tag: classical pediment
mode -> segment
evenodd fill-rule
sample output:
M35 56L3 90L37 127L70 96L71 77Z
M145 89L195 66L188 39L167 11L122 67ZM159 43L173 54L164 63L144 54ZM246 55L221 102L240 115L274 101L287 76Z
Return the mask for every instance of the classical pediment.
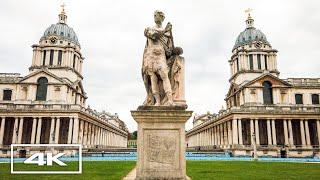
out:
M292 85L285 81L273 75L268 73L269 74L264 74L249 82L244 85L243 87L257 87L262 86L262 83L266 81L268 81L273 85L271 86L284 87L291 87Z
M37 83L37 80L41 77L45 77L47 78L49 83L56 84L67 84L64 80L53 74L43 69L40 70L32 73L22 78L19 82L20 83Z

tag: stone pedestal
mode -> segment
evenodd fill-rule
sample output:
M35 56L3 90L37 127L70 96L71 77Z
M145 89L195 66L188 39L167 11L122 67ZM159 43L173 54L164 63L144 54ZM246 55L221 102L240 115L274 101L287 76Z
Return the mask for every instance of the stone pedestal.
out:
M131 111L132 116L138 124L138 132L137 149L138 155L136 175L136 179L140 180L149 179L186 179L186 171L185 150L186 146L185 137L185 122L192 116L192 111L186 111L184 107L149 106L140 106L137 111Z

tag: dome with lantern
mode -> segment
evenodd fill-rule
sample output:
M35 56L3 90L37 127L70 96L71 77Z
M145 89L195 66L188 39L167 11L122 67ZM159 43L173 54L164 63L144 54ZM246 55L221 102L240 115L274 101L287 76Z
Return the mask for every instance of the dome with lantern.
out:
M258 42L271 46L266 37L265 34L258 29L256 29L253 25L254 21L250 14L249 14L247 19L246 22L246 26L247 26L245 30L239 34L237 38L234 46L233 49L235 49L241 46L248 45L249 45L254 42Z
M55 24L53 24L46 29L43 35L40 40L40 41L48 39L54 36L55 37L56 37L60 40L65 40L69 42L71 42L79 46L80 46L80 44L78 40L78 38L74 30L66 24L67 16L65 12L64 7L62 7L62 10L60 14L59 15L59 22Z

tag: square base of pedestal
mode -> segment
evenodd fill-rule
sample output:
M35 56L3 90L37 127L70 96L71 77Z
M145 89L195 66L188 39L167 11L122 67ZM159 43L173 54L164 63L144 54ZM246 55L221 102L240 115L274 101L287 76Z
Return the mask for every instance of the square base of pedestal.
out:
M192 116L192 111L187 111L179 109L175 109L154 107L154 108L143 110L131 111L133 117L138 124L138 131L137 150L138 154L136 175L136 179L142 180L147 179L186 179L185 147L186 147L185 140L185 122Z

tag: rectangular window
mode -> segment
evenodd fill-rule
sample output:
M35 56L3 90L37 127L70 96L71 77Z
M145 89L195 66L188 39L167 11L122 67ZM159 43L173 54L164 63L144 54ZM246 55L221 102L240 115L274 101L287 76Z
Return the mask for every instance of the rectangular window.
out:
M4 90L3 93L3 100L6 101L11 101L12 94L12 90Z
M43 66L45 66L46 54L46 50L44 50L43 53Z
M303 104L303 95L301 94L295 94L295 98L296 104Z
M54 50L50 50L50 58L49 65L53 65L53 64Z
M239 71L239 62L238 58L236 59L237 71Z
M62 62L62 52L60 49L58 52L58 65L61 66Z
M268 60L267 55L263 56L265 57L264 61L265 59L265 69L267 70L268 69L268 65L267 60Z
M257 56L258 65L258 69L261 70L261 55L259 53Z
M249 58L250 70L253 70L253 55L251 54L250 53Z
M73 68L75 68L76 56L77 55L74 55L73 60Z
M317 94L312 94L312 104L320 104L319 99L319 95Z

